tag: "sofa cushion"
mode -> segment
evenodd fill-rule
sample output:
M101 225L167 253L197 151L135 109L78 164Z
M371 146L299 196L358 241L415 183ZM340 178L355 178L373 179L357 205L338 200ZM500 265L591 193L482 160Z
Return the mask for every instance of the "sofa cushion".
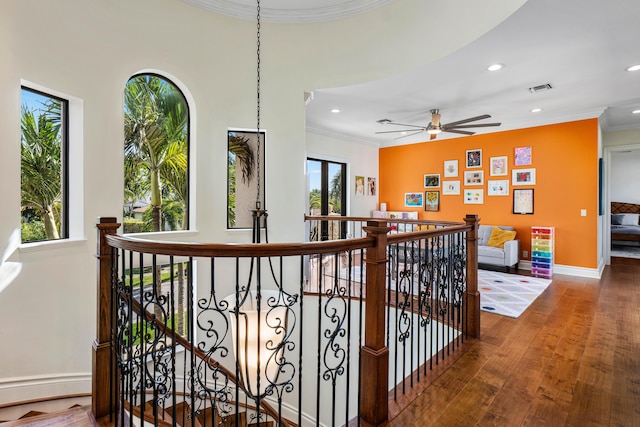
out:
M494 226L487 244L489 246L503 249L505 242L509 241L514 239L516 235L516 231L504 230Z
M478 256L480 263L483 257L485 260L490 258L500 260L501 264L504 259L504 250L502 249L490 246L478 246Z
M479 225L478 230L478 245L482 246L486 246L493 230L494 226L490 225ZM513 226L496 226L499 228L505 230L514 230Z

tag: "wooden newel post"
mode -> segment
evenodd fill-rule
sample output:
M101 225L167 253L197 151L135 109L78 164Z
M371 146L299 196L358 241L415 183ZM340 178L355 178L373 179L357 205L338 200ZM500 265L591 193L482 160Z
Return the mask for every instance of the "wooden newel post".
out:
M480 294L478 290L478 227L479 219L477 214L467 214L464 221L473 228L467 234L466 240L467 254L467 288L464 296L465 300L464 303L467 308L467 329L469 336L476 338L480 338Z
M98 230L97 253L98 262L97 279L97 326L96 337L92 347L92 410L94 417L98 419L113 413L115 409L115 400L111 397L115 386L111 384L112 348L111 342L112 300L111 294L112 250L106 241L106 235L115 234L120 226L115 217L101 217L96 225Z
M360 416L363 427L388 425L388 382L389 362L388 347L385 346L386 268L387 257L386 253L387 243L387 234L390 229L384 221L368 221L364 229L369 237L376 239L376 246L366 250L366 293L365 324L365 343L361 349L360 394Z

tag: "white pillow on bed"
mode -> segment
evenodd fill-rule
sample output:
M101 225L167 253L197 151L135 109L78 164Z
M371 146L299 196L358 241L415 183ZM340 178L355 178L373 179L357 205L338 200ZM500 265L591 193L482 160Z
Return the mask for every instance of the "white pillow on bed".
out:
M640 215L640 214L632 214L628 213L626 214L622 214L622 220L620 225L639 225Z

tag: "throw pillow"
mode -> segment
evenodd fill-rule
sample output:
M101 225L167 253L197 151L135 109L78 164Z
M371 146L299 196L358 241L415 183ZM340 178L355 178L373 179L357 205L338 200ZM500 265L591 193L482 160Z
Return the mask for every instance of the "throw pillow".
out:
M639 225L639 222L640 214L633 214L627 213L629 214L623 214L621 225Z
M612 214L611 217L611 224L614 225L622 225L622 223L624 215L622 214Z
M516 235L516 231L504 230L497 227L493 227L490 237L488 241L487 245L499 248L504 248L504 245L506 242L514 239Z

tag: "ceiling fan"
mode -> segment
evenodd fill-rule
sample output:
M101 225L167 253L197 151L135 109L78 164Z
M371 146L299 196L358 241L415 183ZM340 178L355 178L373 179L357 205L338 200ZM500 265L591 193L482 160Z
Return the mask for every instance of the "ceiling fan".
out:
M431 109L432 116L431 121L426 127L417 125L397 123L389 119L381 119L376 122L386 125L387 124L410 127L414 129L403 129L399 130L375 132L376 134L393 133L403 133L403 135L394 139L398 139L410 136L423 132L430 134L430 140L436 139L437 135L441 132L447 132L468 135L472 135L476 133L472 131L464 130L469 128L482 127L500 126L502 123L487 123L467 124L467 123L492 117L486 114L465 119L445 124L440 123L441 116L438 109Z

